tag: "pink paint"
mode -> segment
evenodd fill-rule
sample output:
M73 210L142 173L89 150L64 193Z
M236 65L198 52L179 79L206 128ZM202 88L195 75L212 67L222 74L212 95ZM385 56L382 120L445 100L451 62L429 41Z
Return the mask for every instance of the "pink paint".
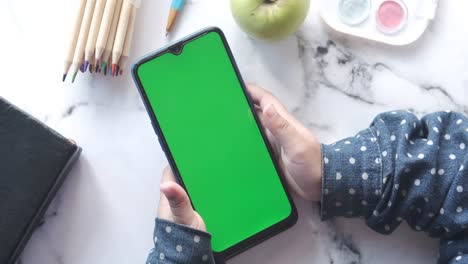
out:
M396 32L400 30L404 25L406 21L407 15L407 11L406 7L400 1L390 0L386 0L380 5L376 15L377 24L379 28L382 32L391 34Z

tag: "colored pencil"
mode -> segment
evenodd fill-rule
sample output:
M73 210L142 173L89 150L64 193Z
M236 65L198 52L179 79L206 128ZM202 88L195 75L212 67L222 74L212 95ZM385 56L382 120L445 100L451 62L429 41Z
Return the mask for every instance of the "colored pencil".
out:
M105 75L107 75L107 73L109 62L111 55L110 50L109 52L105 51L103 56L102 61L101 67L104 72Z
M117 2L117 0L107 0L104 10L97 40L96 45L95 55L96 69L100 66L100 61L105 50L114 14L114 12Z
M128 0L124 0L123 3L122 9L120 14L119 21L115 38L112 51L112 74L115 75L117 66L118 63L122 54L125 38L129 22L131 11L132 13L133 6L132 2Z
M111 52L107 53L107 57L103 57L102 66L102 70L104 75L107 75L108 69L108 62L110 59L110 53Z
M185 3L185 0L173 0L171 5L170 12L168 18L166 29L166 36L168 35L170 31L173 26L175 21L178 14L182 9Z
M73 83L77 74L79 69L83 62L85 48L87 40L93 14L95 5L97 0L87 0L80 29L80 31L75 51L71 68L73 76L72 81Z
M73 27L72 33L69 40L67 47L67 51L65 61L64 63L63 78L62 80L65 81L68 72L73 61L73 59L78 38L80 32L80 28L82 23L82 20L86 5L86 0L80 0L80 4L75 21Z
M94 10L93 16L86 45L85 52L85 60L84 64L85 72L90 62L94 56L95 52L96 42L98 35L102 18L106 0L97 0L95 9Z
M116 76L121 75L125 69L128 61L134 34L137 9L139 5L139 1L131 0L78 0L80 4L74 24L73 32L67 46L67 51L64 62L63 82L67 77L69 71L73 73L72 83L75 81L78 71L94 73L101 73ZM181 1L180 7L183 7L183 1Z
M94 56L91 56L89 62L88 60L89 64L89 71L90 73L94 73L96 69L95 69L94 65L95 67L94 62ZM86 67L86 62L85 65Z
M108 38L108 42L107 40L106 45L102 58L102 63L101 68L102 66L103 70L107 71L108 67L110 64L109 58L112 51L113 46L116 33L120 15L121 10L122 6L123 0L117 0L116 8L115 8L114 12L111 26Z
M136 16L137 8L133 6L132 10L126 35L125 40L124 46L123 48L122 55L120 58L118 66L119 66L119 74L122 75L122 73L125 67L128 60L133 38Z

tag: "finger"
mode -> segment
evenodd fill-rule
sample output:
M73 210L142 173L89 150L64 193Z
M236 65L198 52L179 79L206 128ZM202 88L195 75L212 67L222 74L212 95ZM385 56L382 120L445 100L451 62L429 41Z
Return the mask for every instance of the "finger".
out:
M162 192L160 192L160 196L159 203L157 210L157 214L159 218L171 221L173 221L173 219L172 214L170 209L168 200Z
M255 104L259 106L263 109L266 106L265 103L269 103L267 104L273 103L278 104L282 106L281 102L270 92L267 90L255 85L251 84L250 83L247 87L250 95L254 103Z
M169 203L167 199L164 194L160 191L160 196L158 208L157 213L158 213L158 217L164 219L172 221L172 214L170 210ZM172 172L168 166L166 166L163 171L162 177L161 180L161 184L167 181L170 181L171 179Z
M280 149L281 147L278 142L274 136L269 130L266 125L265 117L262 112L261 109L256 109L257 115L260 121L261 126L264 128L264 131L268 140L270 144L273 148L273 150L278 158L280 154Z
M264 122L269 131L270 131L277 140L280 145L284 148L286 155L288 152L295 151L302 148L301 145L302 136L297 130L295 125L293 124L281 114L277 111L274 105L268 105L263 112L264 117Z
M253 99L255 105L256 103L256 108L260 108L263 112L268 105L273 105L277 111L279 113L299 130L302 126L300 124L289 112L285 106L272 94L266 90L257 86L253 85L248 85L250 94Z
M171 181L176 182L175 177L170 167L168 166L166 166L163 171L163 174L161 180L161 184L168 181Z
M173 221L173 217L170 208L169 202L165 195L161 192L160 193L160 197L158 209L158 216L161 218L168 220ZM163 185L163 183L168 182L174 182L176 181L171 169L169 166L166 166L163 171L160 185Z
M183 188L174 181L165 181L161 186L161 191L167 199L169 204L170 210L172 213L174 222L185 225L190 225L194 222L195 213L192 207L188 196Z
M247 85L247 89L252 99L255 104L260 105L260 102L262 98L268 94L270 93L268 92L264 89L255 85L249 84Z
M308 129L301 124L294 116L290 114L286 107L272 94L268 91L260 87L253 85L249 84L247 87L249 92L256 107L262 109L262 112L268 105L272 104L274 106L278 113L282 115L285 119L289 121L290 124L294 125L296 129L302 133L309 134Z
M274 104L279 111L282 112L287 112L287 111L283 104L272 94L268 91L260 87L253 85L248 85L248 90L254 103L254 104L258 105L261 109L264 109L267 105L272 104Z
M256 114L260 122L261 126L267 130L267 128L265 122L265 117L264 117L262 109L258 108L256 109L255 110Z

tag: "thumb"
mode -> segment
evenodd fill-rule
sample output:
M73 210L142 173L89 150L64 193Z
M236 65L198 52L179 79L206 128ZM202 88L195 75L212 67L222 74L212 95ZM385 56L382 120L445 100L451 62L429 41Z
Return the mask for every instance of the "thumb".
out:
M299 142L300 136L294 125L288 120L281 115L271 103L264 109L263 113L265 117L265 124L268 129L278 141L283 148L286 153L293 151L297 147Z
M170 209L174 218L174 222L179 224L186 225L190 226L193 222L195 217L195 213L191 205L189 198L185 191L181 186L176 183L172 181L168 181L161 184L160 188L162 192L168 200Z

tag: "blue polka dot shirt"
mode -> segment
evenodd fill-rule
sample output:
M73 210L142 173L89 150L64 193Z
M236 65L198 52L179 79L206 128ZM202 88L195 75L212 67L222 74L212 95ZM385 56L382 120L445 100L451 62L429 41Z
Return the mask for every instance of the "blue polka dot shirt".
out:
M333 217L363 217L369 227L382 234L390 234L405 220L416 232L426 232L429 236L440 238L440 256L437 263L468 264L468 157L466 153L468 145L468 117L454 112L439 112L427 115L420 119L407 111L396 111L381 114L376 117L369 128L360 132L356 135L329 145L322 145L322 185L321 214L324 221ZM151 264L160 263L218 263L211 252L210 234L158 219L157 220L154 238L155 248L151 251L147 262Z

